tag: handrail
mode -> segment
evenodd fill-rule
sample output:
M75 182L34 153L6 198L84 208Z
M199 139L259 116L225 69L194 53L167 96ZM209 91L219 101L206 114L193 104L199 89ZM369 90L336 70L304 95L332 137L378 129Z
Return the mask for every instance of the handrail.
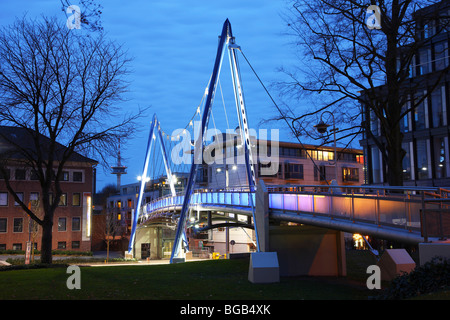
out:
M381 186L347 185L303 185L266 185L267 189L280 188L309 188L314 187L319 188L336 189L340 188L349 189L360 189L381 190L393 190L416 191L438 191L441 189L437 187L415 187L393 186Z

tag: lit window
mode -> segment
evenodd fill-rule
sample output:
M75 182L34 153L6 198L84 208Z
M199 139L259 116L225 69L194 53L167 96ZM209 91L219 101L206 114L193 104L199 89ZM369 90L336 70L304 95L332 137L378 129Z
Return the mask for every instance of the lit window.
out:
M66 231L66 218L62 217L58 218L58 231Z

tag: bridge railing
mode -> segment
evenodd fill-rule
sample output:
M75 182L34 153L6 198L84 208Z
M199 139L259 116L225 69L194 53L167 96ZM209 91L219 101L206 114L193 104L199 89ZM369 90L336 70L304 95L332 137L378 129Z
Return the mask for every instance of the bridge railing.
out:
M214 189L196 189L191 197L191 205L202 204L208 204L227 205L247 207L251 205L250 196L252 196L255 202L255 197L254 193L250 193L250 189L247 187L232 187L234 188ZM183 204L184 197L184 193L179 193L175 196L168 195L154 200L144 205L141 211L140 217L145 217L146 215L158 210L164 209L169 211Z
M421 232L421 223L425 209L436 209L441 207L441 199L446 197L447 192L438 188L422 187L385 187L363 186L294 185L267 186L269 197L269 207L273 209L296 212L298 214L304 213L334 217L383 225L393 226Z
M424 226L429 229L437 226L430 226L431 217L425 225L426 215L436 215L437 210L450 209L449 190L439 188L421 187L390 187L356 186L304 185L268 185L269 209L289 211L295 214L309 214L347 219L354 221L359 221L402 228L412 231L419 231L425 236L432 231L424 230ZM210 204L249 207L251 195L255 204L255 193L244 187L242 188L231 188L214 190L210 189L196 189L191 197L191 205L202 204ZM179 193L174 197L170 195L158 199L146 204L141 217L149 213L161 211L174 211L175 207L182 206L185 194ZM437 221L433 216L433 221Z

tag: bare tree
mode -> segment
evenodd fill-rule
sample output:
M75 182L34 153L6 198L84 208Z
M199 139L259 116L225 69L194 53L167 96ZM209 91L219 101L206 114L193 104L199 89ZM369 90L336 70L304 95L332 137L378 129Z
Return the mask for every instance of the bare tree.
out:
M297 69L283 70L290 80L277 83L281 95L302 99L311 98L312 108L304 108L301 112L287 108L280 117L291 121L296 136L314 136L313 126L324 111L331 111L341 128L337 136L352 141L363 132L373 139L381 152L387 167L388 184L393 185L403 185L402 170L402 162L405 152L402 148L403 134L400 127L400 122L406 114L414 110L429 96L449 70L448 66L432 76L425 75L420 79L411 78L410 70L415 66L414 59L425 44L431 41L433 37L424 37L422 27L427 21L417 21L415 15L417 9L433 4L438 1L415 1L411 0L371 1L375 6L368 10L370 2L358 0L299 0L290 2L292 6L291 13L285 17L301 58L301 65ZM437 5L432 15L426 17L431 21L440 20L436 34L446 29L447 12L443 13ZM373 135L369 127L370 122L369 115L380 123L381 133L378 137ZM379 26L370 25L370 15L374 15L378 11L381 19ZM429 91L418 99L415 94L418 88L425 88Z
M55 18L43 18L39 20L30 20L23 18L0 31L0 126L20 128L23 134L20 140L9 134L0 135L3 162L0 168L8 190L26 213L42 227L41 262L52 263L52 235L53 217L62 193L60 182L62 178L64 166L77 154L97 159L107 166L109 156L115 156L119 139L123 141L130 137L135 130L134 122L141 114L141 110L132 115L122 110L119 106L127 87L126 77L129 73L128 66L130 61L122 47L108 40L101 34L84 33L83 30L70 30ZM18 197L9 180L6 167L11 158L34 171L41 186L41 205L44 213L42 219Z
M104 225L97 226L96 231L98 236L105 241L107 254L106 261L110 260L109 259L110 248L111 242L118 240L122 241L125 237L127 232L127 227L125 217L120 217L119 219L120 210L113 210L116 208L108 208L107 199L110 195L114 195L120 192L115 184L108 184L97 194L98 200L102 207L102 215L104 215Z

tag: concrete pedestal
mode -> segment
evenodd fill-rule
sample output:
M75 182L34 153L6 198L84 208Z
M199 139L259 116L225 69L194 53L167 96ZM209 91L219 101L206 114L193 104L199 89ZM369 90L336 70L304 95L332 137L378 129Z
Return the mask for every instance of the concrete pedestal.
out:
M276 252L257 252L250 255L250 261L248 277L249 281L253 283L274 283L280 281L278 260Z
M404 272L408 273L415 269L416 265L414 261L410 256L405 249L387 249L383 254L377 264L380 268L381 274L381 280L389 281L400 275Z
M175 257L172 259L172 263L174 264L179 263L183 263L185 262L185 258L181 257L182 258L178 257L179 258Z

